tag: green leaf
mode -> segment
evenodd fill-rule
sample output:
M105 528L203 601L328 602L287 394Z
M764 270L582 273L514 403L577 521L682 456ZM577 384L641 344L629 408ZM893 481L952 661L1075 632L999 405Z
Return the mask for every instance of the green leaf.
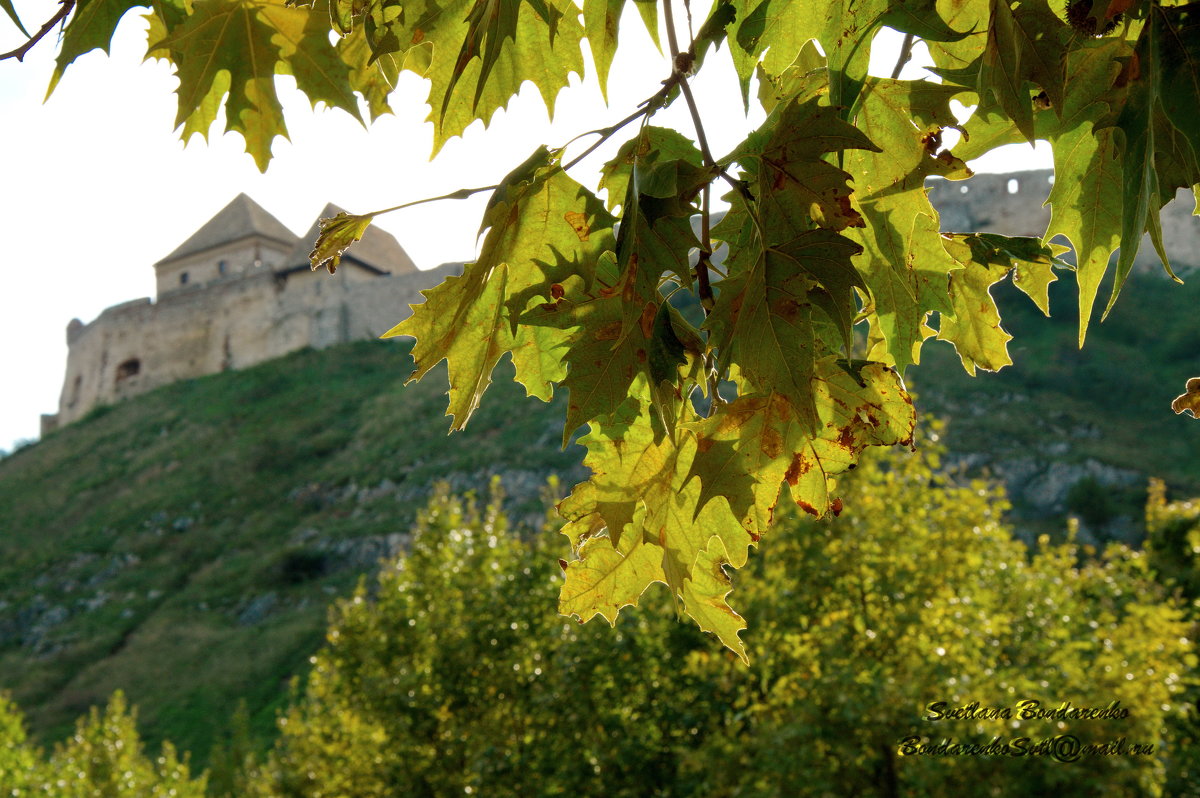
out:
M878 147L863 131L840 119L837 110L821 104L815 99L793 101L776 109L765 123L724 159L722 163L738 162L752 185L751 193L757 199L759 217L768 243L777 243L816 226L834 230L863 226L861 215L851 206L850 174L826 161L827 154L855 151L878 151Z
M598 255L612 246L612 220L596 197L561 171L560 155L540 148L495 190L485 211L484 227L487 231L478 261L468 264L462 277L450 277L441 286L424 292L426 303L414 307L414 314L384 335L411 335L418 339L412 353L417 367L410 379L419 379L444 358L450 362L450 413L454 418L453 429L463 428L490 381L490 374L502 353L511 352L518 380L530 394L549 401L554 384L565 377L565 365L553 354L568 336L548 325L519 327L518 318L527 308L560 299L564 283L573 280L581 286L591 285Z
M1200 2L1176 8L1151 5L1148 18L1141 31L1134 54L1117 81L1127 87L1128 93L1115 124L1121 136L1125 206L1122 213L1121 244L1112 292L1104 314L1110 312L1133 265L1143 233L1150 232L1169 275L1171 271L1161 244L1158 217L1159 209L1174 197L1176 189L1200 182L1200 162L1196 148L1200 143L1191 102L1200 95L1200 78L1195 71L1200 61L1200 47L1195 40L1200 14Z
M785 475L791 463L792 454L800 449L805 439L802 425L795 423L795 413L789 401L779 393L740 396L731 403L720 407L708 418L696 423L691 427L697 438L697 451L688 476L698 478L701 487L698 508L720 495L726 499L734 515L756 542L766 534L771 524Z
M785 475L792 497L803 510L818 517L838 507L830 496L833 476L852 467L866 446L911 445L916 419L911 400L895 370L877 363L867 363L859 369L857 379L831 357L818 363L814 385L821 425L820 434L794 453Z
M625 202L630 182L636 166L638 172L637 193L661 199L677 198L686 193L694 193L706 180L708 174L700 151L692 140L673 129L647 125L639 129L638 134L622 144L615 157L602 168L599 188L607 191L607 206L610 211Z
M579 547L578 558L568 564L559 599L559 613L566 615L575 615L584 623L599 614L614 625L620 609L625 606L636 606L639 597L654 582L667 583L662 568L664 551L659 545L646 542L638 535L626 535L622 540L622 551L615 548L609 537L591 537Z
M28 38L30 35L21 22L18 16L11 0L0 0L0 6L10 18L16 27Z
M353 215L342 211L334 217L320 219L320 233L309 256L310 265L314 271L325 265L331 275L335 273L341 261L341 257L350 246L361 239L366 230L374 219L374 215Z
M748 379L761 391L774 391L785 397L803 424L812 430L817 422L810 381L816 354L810 316L812 308L808 295L814 284L795 259L762 247L754 230L746 229L740 242L730 242L730 253L726 260L730 275L720 283L715 305L704 326L712 333L710 343L719 353L719 367L723 370L734 362L742 376ZM848 259L855 246L833 232L811 231L828 237L827 246L845 242L841 256ZM829 257L838 257L838 252L826 250Z
M401 64L393 54L384 54L375 59L364 30L360 27L338 41L336 47L339 56L349 69L347 78L352 89L362 95L367 102L371 121L393 112L387 100L399 77Z
M1002 327L998 309L990 293L991 286L1004 279L1011 270L1005 266L978 261L972 258L970 247L960 242L946 241L946 249L965 267L950 274L950 295L953 313L941 315L937 339L952 342L968 374L975 376L977 367L994 372L1012 363L1006 343L1013 338Z
M147 5L146 0L77 0L75 10L63 32L61 44L46 96L50 96L61 79L67 67L80 56L97 48L108 53L115 30L122 17L133 8ZM0 5L20 28L20 23L9 0L0 0Z
M326 22L328 0L317 0L310 9L304 11L304 25L299 29L296 24L295 9L270 4L260 5L260 14L263 20L275 30L273 42L279 45L283 64L276 71L294 76L298 89L306 95L314 108L318 102L341 109L362 122L361 114L351 81L351 69L334 45L330 44L328 26Z
M922 187L931 174L957 180L972 175L969 169L948 151L938 149L942 129L956 124L948 103L961 89L918 81L896 81L871 78L865 84L855 123L881 151L849 150L844 164L851 175L866 227L846 230L844 234L865 250L855 264L870 290L873 306L871 310L886 347L886 357L901 370L918 360L921 343L930 332L924 323L929 312L952 313L948 283L949 273L961 266L944 251L937 215Z
M722 567L729 562L722 539L714 535L707 547L699 552L690 576L683 582L682 597L684 609L697 623L702 630L715 634L725 646L738 655L744 664L749 665L750 661L744 645L738 636L741 631L747 628L745 620L727 605L727 596L732 590L732 582Z
M579 440L589 450L584 462L592 470L592 477L560 504L560 513L569 521L563 531L576 546L581 561L568 565L578 573L559 611L615 612L653 581L665 581L686 610L705 628L718 634L727 645L736 650L736 621L718 607L729 589L713 571L722 560L735 568L745 565L750 538L722 501L711 501L699 509L700 483L689 480L690 465L696 452L696 441L684 423L677 446L669 436L656 434L643 389L636 386L634 391L610 417L594 421L588 434ZM631 553L639 559L624 566L614 555ZM652 556L661 552L661 571L652 567ZM606 543L590 544L607 529ZM682 407L685 422L689 422L687 406ZM644 552L639 550L648 545L657 547ZM588 560L599 557L594 567Z
M424 75L431 80L429 100L432 109L429 118L434 124L434 154L453 136L459 135L476 119L482 120L486 126L497 111L506 106L527 80L535 84L552 116L556 96L567 84L570 73L583 74L583 65L580 45L584 30L578 19L578 10L570 0L551 0L543 6L550 18L550 25L532 3L503 0L503 13L487 11L502 0L479 0L475 7L483 16L456 24L462 3L453 3L444 10L439 9L430 30L421 29L425 39L433 42L432 58ZM486 51L481 52L478 41L471 45L467 38L490 20L493 26L486 29ZM525 58L525 52L537 52L537 58Z
M964 239L971 249L971 257L976 263L1002 266L1012 270L1014 284L1034 302L1044 315L1050 316L1048 285L1057 279L1053 268L1073 269L1072 265L1058 257L1068 248L1055 244L1047 244L1041 239L1030 237L1011 237L988 233L980 233L965 236L957 235L952 237Z
M1096 292L1107 268L1110 256L1119 244L1123 206L1121 157L1113 128L1102 127L1102 122L1110 113L1110 89L1120 67L1119 60L1130 56L1129 47L1120 39L1086 40L1067 55L1065 80L1070 88L1058 113L1040 111L1035 119L1036 135L1049 140L1054 150L1055 180L1047 202L1052 208L1046 239L1062 236L1074 245L1079 292L1080 346L1086 334ZM995 146L1017 140L1016 129L995 108L987 110L987 121L968 121L971 142L962 148L964 157L974 157ZM996 131L989 139L986 130ZM1035 277L1034 285L1045 280ZM1018 279L1018 287L1027 285ZM1043 312L1049 311L1038 301Z
M302 39L307 19L307 11L283 7L281 3L253 3L248 0L196 0L192 14L181 24L171 29L166 38L150 47L169 51L179 79L177 125L184 125L195 113L210 121L212 91L224 80L229 80L228 97L224 105L227 118L226 130L240 132L260 171L265 171L271 156L271 143L276 136L287 136L282 110L274 85L274 75L283 65L282 39Z
M878 363L860 364L854 377L833 357L825 358L815 364L813 385L819 417L818 433L808 433L785 398L775 393L749 394L719 408L711 417L688 426L697 438L697 451L688 474L701 485L697 506L704 507L714 498L723 496L734 515L755 541L765 534L772 520L784 481L790 485L792 496L804 510L820 517L834 507L830 494L830 478L852 466L866 446L910 444L916 420L912 405L896 372Z
M1043 0L1022 0L1014 9L1008 0L991 0L991 18L979 71L979 96L985 100L991 94L1030 143L1035 140L1033 116L1032 93L1027 85L1032 84L1044 91L1055 109L1062 108L1064 93L1064 52L1069 33L1067 27Z

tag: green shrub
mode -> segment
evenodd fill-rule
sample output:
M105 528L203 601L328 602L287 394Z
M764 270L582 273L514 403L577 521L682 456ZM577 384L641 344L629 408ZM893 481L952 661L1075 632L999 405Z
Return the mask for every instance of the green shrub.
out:
M927 446L919 456L887 455L866 462L841 487L846 510L836 522L815 523L790 513L754 559L753 574L737 591L754 622L747 636L754 664L748 669L713 641L674 619L661 594L651 592L615 626L579 625L554 614L560 574L553 562L562 540L546 531L523 540L497 511L439 493L419 520L410 552L334 609L326 644L316 656L304 692L280 721L281 740L252 782L258 796L527 795L1040 795L1158 795L1178 759L1164 723L1184 715L1182 692L1192 656L1189 627L1182 610L1151 577L1144 555L1117 545L1095 558L1072 544L1041 542L1031 554L1002 523L1003 497L983 484L955 485L933 471L934 455ZM1066 733L1093 744L1120 738L1156 747L1153 756L1092 758L1071 764L1045 758L900 756L901 741L1044 739ZM1102 708L1115 701L1132 713L1121 720L928 721L930 703L1013 707L1022 699Z

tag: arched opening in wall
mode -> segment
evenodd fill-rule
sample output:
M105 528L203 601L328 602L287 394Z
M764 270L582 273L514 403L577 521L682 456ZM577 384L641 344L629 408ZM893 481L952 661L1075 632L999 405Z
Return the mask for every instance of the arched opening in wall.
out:
M1010 178L1007 182L1007 190L1010 195L1018 193L1019 189L1019 181L1014 178Z
M140 373L140 360L136 358L131 358L118 365L116 373L116 381L118 384Z
M189 275L187 271L180 273L179 277L180 285L184 285L188 284L189 280Z

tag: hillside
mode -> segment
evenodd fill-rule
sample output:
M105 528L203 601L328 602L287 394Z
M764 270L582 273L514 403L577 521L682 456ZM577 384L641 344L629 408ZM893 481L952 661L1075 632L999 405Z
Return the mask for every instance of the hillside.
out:
M435 481L446 480L455 490L486 489L491 474L500 474L516 514L544 512L539 496L552 472L578 477L581 447L559 450L562 408L530 399L502 374L466 431L446 440L444 371L414 386L401 387L412 367L407 344L373 342L298 353L251 369L176 384L94 414L0 463L0 689L11 690L38 737L46 741L64 737L76 717L120 687L140 709L140 722L151 745L166 737L204 761L215 730L225 726L239 699L246 701L256 733L268 736L292 676L302 671L323 635L330 596L347 594L360 574L403 545L411 519Z
M1075 280L1067 273L1050 286L1051 318L1046 318L1008 282L993 290L1006 328L1015 338L1008 346L1015 366L973 378L966 375L952 346L941 342L926 346L922 364L905 375L919 397L918 407L947 419L946 442L952 452L951 462L973 473L1002 479L1014 500L1014 518L1028 531L1062 532L1062 515L1069 510L1093 522L1084 535L1139 541L1148 477L1162 477L1177 495L1194 495L1200 491L1200 422L1172 413L1169 405L1191 376L1200 375L1200 324L1196 323L1195 308L1200 305L1200 273L1194 271L1182 287L1167 279L1160 271L1132 275L1110 317L1100 324L1098 308L1082 352L1076 344L1078 319ZM1100 287L1101 300L1108 298L1108 280Z
M447 480L455 490L485 489L491 474L500 474L516 517L541 515L540 493L551 473L568 482L582 476L580 447L558 450L562 406L525 399L505 365L466 433L446 439L444 370L418 385L402 386L411 369L407 343L369 342L292 355L257 367L180 383L99 412L0 462L0 689L10 689L43 742L64 737L76 717L120 687L140 709L140 723L150 744L169 737L202 763L240 700L246 701L255 735L268 739L292 676L303 672L325 629L327 604L404 543L410 521L435 481ZM1107 516L1096 537L1137 536L1136 525L1120 519L1138 516L1148 475L1163 476L1179 493L1200 494L1200 423L1172 415L1167 405L1188 376L1200 375L1200 328L1189 323L1200 296L1197 284L1177 287L1153 276L1131 283L1109 322L1093 326L1085 352L1075 349L1074 284L1069 278L1052 287L1053 320L1044 319L1024 297L1008 290L996 292L1014 340L1015 369L968 378L948 344L929 346L924 364L908 373L925 411L945 416L952 464L1005 477L1015 493L1018 524L1025 532L1061 532L1063 513L1081 502L1105 504Z

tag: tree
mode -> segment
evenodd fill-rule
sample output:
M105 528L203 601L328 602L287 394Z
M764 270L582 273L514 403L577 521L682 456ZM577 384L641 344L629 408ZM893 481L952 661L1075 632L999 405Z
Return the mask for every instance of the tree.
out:
M136 712L129 708L122 693L117 691L103 712L93 706L87 716L78 720L72 737L57 745L48 759L28 743L19 711L8 698L0 694L0 787L12 796L43 795L59 798L206 798L206 777L191 778L186 756L181 761L170 742L165 743L158 758L147 757L136 727Z
M854 4L716 0L702 24L693 27L690 4L634 2L654 36L662 19L670 62L662 87L573 158L543 145L498 185L453 192L445 200L490 190L479 258L435 290L391 335L415 335L416 378L448 359L452 429L465 425L506 353L529 395L546 400L557 386L570 392L563 440L586 423L591 475L560 507L575 554L560 596L563 613L612 619L654 582L667 583L683 610L743 657L743 620L728 604L729 568L740 568L771 525L785 482L793 502L818 517L843 507L833 481L868 447L911 443L915 416L901 378L931 336L954 344L967 371L1000 369L1012 361L990 286L1010 277L1044 311L1056 268L1076 271L1082 344L1111 254L1117 253L1110 310L1147 232L1167 269L1158 212L1180 189L1200 182L1200 4L1163 0L1074 0L1060 11L1044 0L866 0ZM534 82L550 107L571 72L582 72L584 38L603 84L620 36L621 0L536 0L369 0L195 0L155 0L147 54L172 63L180 79L178 124L185 136L210 129L220 108L265 170L273 137L287 133L273 77L289 73L309 98L360 116L387 113L389 89L401 69L427 77L436 147L506 105L525 80ZM967 161L1003 144L1048 139L1056 157L1051 221L1042 238L1012 238L974 230L943 234L923 187L927 178L970 179ZM710 151L703 119L730 109L700 109L688 82L716 47L728 47L745 97L770 112L764 124L727 154ZM79 54L107 44L120 17L141 0L64 0L56 14L9 57L19 57L63 21L56 81ZM340 256L378 215L394 209L327 219L311 260L335 272ZM597 187L579 185L568 171L596 147L637 123ZM884 26L906 34L901 60L889 78L868 73L872 41ZM939 81L896 79L918 40L927 47ZM695 137L650 124L658 110L681 100L691 112ZM698 326L676 313L669 298L692 293L705 312ZM709 210L722 186L730 209L715 226ZM1200 380L1174 406L1197 413ZM964 122L950 111L954 99L976 109ZM1075 247L1074 266L1063 261L1055 237ZM962 133L961 144L942 146L948 130ZM11 0L0 3L19 26Z
M1185 712L1184 674L1194 660L1188 618L1146 569L1146 556L1117 545L1099 557L1073 544L1040 542L1032 554L999 519L1007 506L999 493L980 483L956 484L935 472L935 446L915 456L868 457L843 487L854 503L836 522L820 524L789 510L751 569L742 594L757 622L749 633L759 654L749 668L696 630L673 622L668 591L655 588L615 633L555 617L555 594L564 577L550 555L557 530L550 526L533 535L510 527L498 511L439 493L414 528L413 548L337 607L304 687L282 719L280 739L266 765L251 779L255 795L279 797L478 794L922 796L1160 794L1166 778L1186 777ZM1116 739L1155 746L1154 755L1089 757L1073 764L1050 757L904 756L904 740L987 744L992 738L1041 740L1067 734L1093 745ZM1062 704L1104 708L1116 701L1131 715L1110 720L925 720L930 705L1009 707L1029 698L1053 710Z

